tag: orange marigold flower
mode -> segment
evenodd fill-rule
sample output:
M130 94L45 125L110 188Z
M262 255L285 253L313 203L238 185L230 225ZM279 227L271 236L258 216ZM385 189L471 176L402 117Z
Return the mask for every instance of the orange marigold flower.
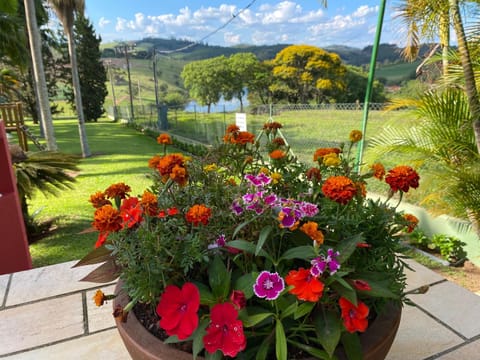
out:
M130 186L126 185L126 184L122 182L120 183L112 184L105 190L105 194L107 198L113 198L111 199L118 198L123 199L127 197L128 193L132 191L131 190Z
M407 229L407 233L411 233L415 229L419 222L419 219L415 216L412 214L404 214L403 217L408 223Z
M317 302L321 298L323 294L324 284L319 280L316 277L312 276L309 269L300 268L299 270L292 270L286 275L285 280L286 284L294 287L288 292L294 295L299 299L305 301L313 302Z
M240 131L242 132L239 132L235 142L237 144L245 145L243 144L251 143L253 144L255 139L255 135L249 132L245 131Z
M324 240L324 236L322 232L318 229L318 225L316 222L310 221L303 224L300 228L300 230L310 237L313 241L314 240L317 245L319 245L323 244Z
M93 297L93 299L95 303L96 306L99 307L103 305L107 299L106 298L105 294L99 289L98 289Z
M371 169L373 170L373 176L378 179L382 181L384 177L386 172L384 166L380 163L375 163L371 165Z
M148 163L148 167L154 169L156 169L162 158L162 157L158 155L154 155L151 159L149 159Z
M321 173L319 169L314 167L311 167L311 168L307 170L306 175L307 179L311 181L321 181L322 177Z
M157 165L157 169L162 177L162 180L165 182L170 178L181 185L181 186L185 185L188 178L188 175L185 166L185 159L182 154L177 153L173 153L162 157Z
M104 205L111 204L110 200L106 199L105 194L105 193L98 191L90 196L89 202L92 203L92 204L94 208L99 208L103 206Z
M320 148L316 150L314 154L314 161L317 161L324 156L328 154L333 153L337 154L341 153L341 149L339 148Z
M404 165L400 165L390 170L389 171L384 180L389 184L392 191L395 192L399 190L404 192L408 192L410 187L413 188L417 188L419 185L419 180L420 178L418 174L412 167Z
M357 194L365 198L367 194L366 186L365 182L356 182L355 185L357 188Z
M183 167L178 165L175 165L170 174L170 178L181 186L185 186L188 180L188 176L186 168Z
M361 140L363 135L361 131L359 130L352 130L349 135L349 138L352 143L355 143Z
M104 205L96 210L94 214L94 220L92 225L96 229L101 232L116 232L122 228L122 218L119 211L115 209L112 205Z
M226 132L227 134L232 133L234 133L240 131L240 129L237 125L233 124L231 124L227 127Z
M157 138L157 143L165 145L169 145L173 143L171 138L170 135L169 135L165 133L161 133Z
M322 190L325 196L332 200L344 205L348 203L357 193L357 189L354 183L350 178L343 176L331 176L323 183Z
M270 158L274 160L278 160L284 158L286 155L285 151L279 149L275 149L277 150L274 150L269 154Z
M274 130L279 129L283 127L280 123L274 121L272 122L268 122L264 124L263 129L266 130Z
M142 207L147 215L151 216L155 216L157 214L158 210L158 200L156 196L152 193L146 190L145 190L140 201Z
M198 226L201 222L203 225L207 225L211 216L211 209L202 204L200 205L193 205L187 212L185 216L187 221L191 223L195 226Z

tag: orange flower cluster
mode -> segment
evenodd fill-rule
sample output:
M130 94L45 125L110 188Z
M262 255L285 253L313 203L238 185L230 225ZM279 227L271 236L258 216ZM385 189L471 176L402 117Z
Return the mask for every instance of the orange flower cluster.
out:
M92 225L96 229L101 232L115 232L121 229L123 221L119 211L115 209L112 205L104 205L96 210L94 214L94 220Z
M155 216L158 212L158 201L156 196L152 193L146 190L145 190L140 201L140 203L146 214L150 216Z
M99 208L105 205L110 205L112 204L110 200L106 199L105 194L106 193L98 191L90 196L89 202L93 205L94 208Z
M322 232L318 230L318 226L317 222L309 221L305 223L300 227L300 230L310 237L311 239L315 241L316 245L320 245L323 244L324 240L324 236Z
M349 178L344 176L332 176L323 183L322 190L326 197L343 205L347 204L357 193L357 188L353 181Z
M154 155L153 157L148 160L148 167L152 169L156 169L158 166L162 158L162 156L158 155Z
M277 146L282 146L286 145L285 140L283 138L277 137L275 138L271 141L272 143L273 144Z
M244 145L248 143L252 143L253 144L255 139L255 135L247 131L240 131L238 127L238 126L232 124L227 127L226 133L223 138L224 143L229 143L233 144Z
M169 145L172 144L172 140L170 136L164 132L157 137L157 143L165 145Z
M286 155L285 151L278 149L276 149L269 153L269 157L274 160L278 160L284 158Z
M389 184L392 191L395 192L399 190L404 192L408 192L410 187L413 188L417 188L419 185L419 180L420 178L418 174L412 167L404 165L400 165L390 170L384 180Z
M337 154L341 153L341 149L339 148L320 148L316 150L314 154L314 158L313 158L315 162L319 160L325 156L325 155L333 153Z
M181 186L186 185L188 178L188 174L185 165L185 159L182 154L178 153L174 153L172 154L166 155L160 158L156 168L159 172L162 177L162 180L165 182L170 178Z
M407 233L411 233L415 229L419 222L419 219L415 216L412 214L405 214L403 215L404 219L408 222L407 231L406 229Z
M363 135L361 131L357 130L352 130L349 135L349 140L353 143L359 142L362 138Z
M118 183L110 185L104 192L107 198L111 198L113 199L117 198L122 199L126 198L129 192L130 194L131 190L130 186L126 185L125 183L121 182L122 183Z
M386 172L384 166L380 163L375 163L371 165L371 169L373 170L373 176L379 180L383 180L384 177Z
M198 205L193 205L187 212L185 216L187 221L191 223L195 226L198 226L201 222L203 225L207 225L211 216L211 209L202 204Z

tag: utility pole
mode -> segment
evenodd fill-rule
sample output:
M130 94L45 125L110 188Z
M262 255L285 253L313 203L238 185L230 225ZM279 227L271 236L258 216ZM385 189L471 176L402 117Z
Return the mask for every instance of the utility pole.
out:
M113 103L113 115L115 123L118 120L116 103L116 99L114 86L113 69L114 65L112 61L110 60L106 60L105 63L107 66L107 70L109 75L109 79L111 84L112 97Z
M158 111L159 104L158 91L158 86L157 69L156 54L156 50L154 46L153 51L153 68L154 82L155 98L155 102L157 110Z

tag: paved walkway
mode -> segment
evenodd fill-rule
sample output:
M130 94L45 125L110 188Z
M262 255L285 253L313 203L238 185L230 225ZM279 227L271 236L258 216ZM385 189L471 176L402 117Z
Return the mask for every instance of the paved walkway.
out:
M0 358L9 360L76 359L130 359L116 330L109 305L98 308L93 304L92 297L99 284L78 281L96 266L88 266L72 269L73 262L61 264L0 276ZM426 293L413 294L409 297L417 306L406 306L403 311L401 324L395 342L386 360L405 360L436 359L447 360L480 359L480 297L455 284L417 263L411 262L415 272L408 272L408 291L414 290L426 285L431 286ZM107 293L112 292L114 284L100 287Z

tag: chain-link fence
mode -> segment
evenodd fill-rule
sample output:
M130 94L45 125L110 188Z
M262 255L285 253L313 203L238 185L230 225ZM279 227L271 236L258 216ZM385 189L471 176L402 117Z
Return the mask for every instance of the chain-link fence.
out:
M316 104L290 105L278 104L253 107L249 107L247 113L247 130L259 136L265 123L269 121L276 121L283 125L281 131L284 135L294 154L303 161L310 161L312 152L318 147L337 146L348 139L349 132L353 129L361 129L364 115L362 102L351 104ZM199 111L195 108L191 111L187 111L183 108L165 107L157 110L155 106L138 106L134 108L134 117L133 121L136 125L170 133L192 142L197 142L209 145L221 142L228 125L236 122L235 112L222 111L209 113ZM409 116L404 111L398 111L387 114L383 110L384 104L372 103L369 108L368 131L367 138L380 130L391 121L398 122ZM123 121L132 121L129 115L131 111L129 107L117 107L117 113ZM113 108L108 113L113 117Z

